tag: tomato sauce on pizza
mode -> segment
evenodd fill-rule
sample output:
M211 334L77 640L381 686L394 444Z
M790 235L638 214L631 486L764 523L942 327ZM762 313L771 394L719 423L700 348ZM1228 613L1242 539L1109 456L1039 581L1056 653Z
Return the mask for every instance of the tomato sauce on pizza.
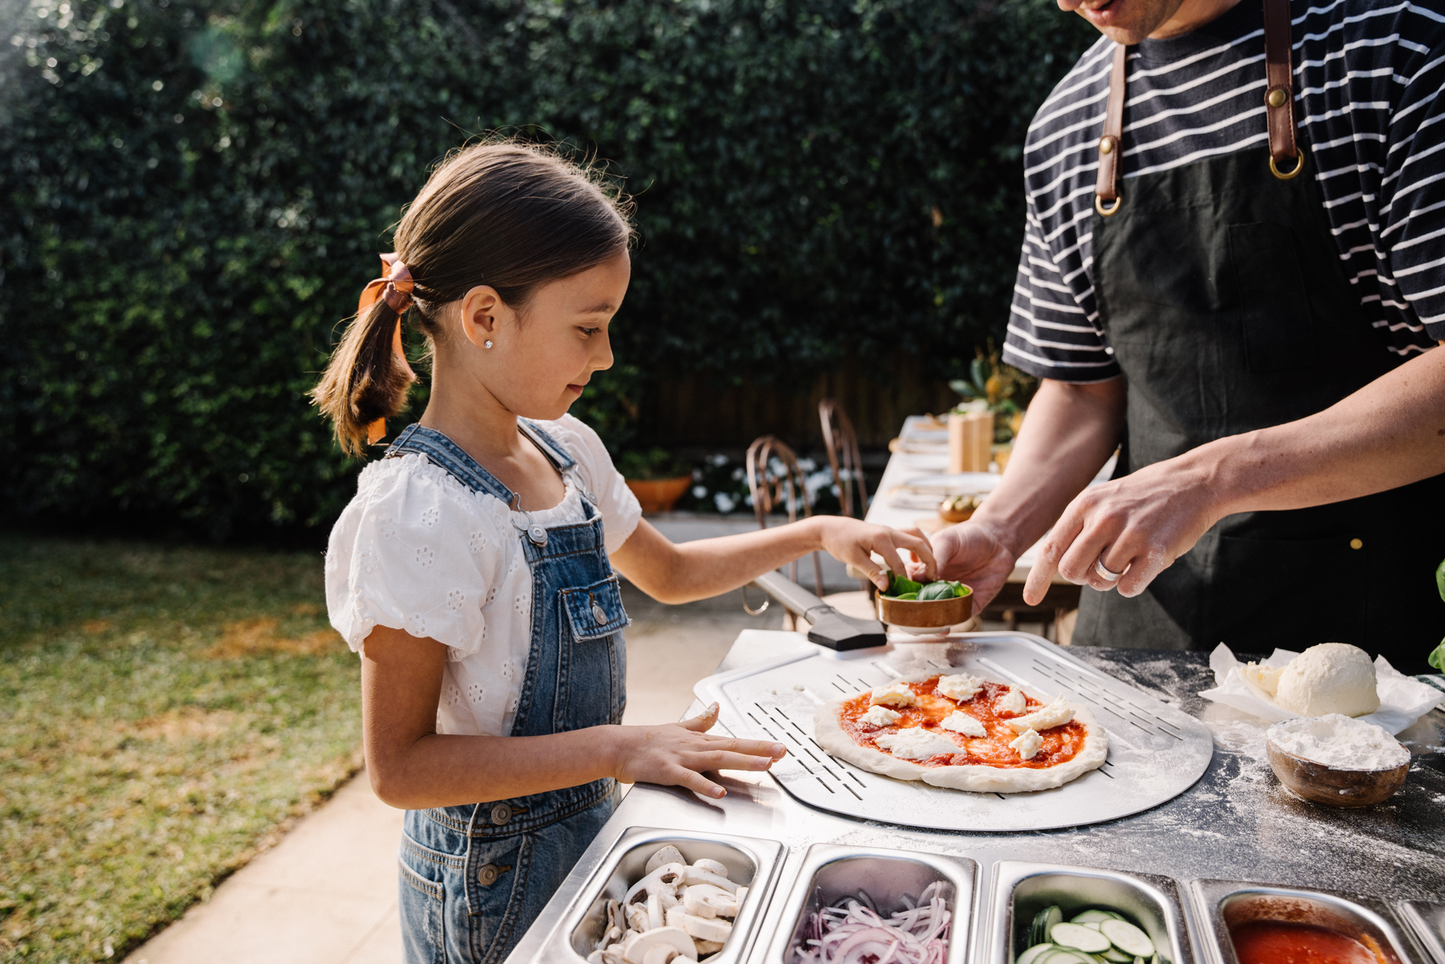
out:
M916 697L916 705L903 707L888 706L900 716L895 722L883 727L876 727L859 720L871 707L871 694L866 692L843 703L838 720L840 726L857 744L886 753L875 741L879 735L920 727L951 739L959 745L958 752L910 762L929 767L976 765L1004 768L1046 769L1073 759L1085 745L1086 728L1077 720L1039 732L1042 744L1031 759L1021 759L1019 752L1009 745L1018 735L1006 721L1040 710L1044 704L1025 695L1025 710L1018 714L1001 711L997 704L1011 687L988 680L971 700L957 702L937 692L938 675L928 679L906 684ZM972 738L943 728L939 724L956 711L962 711L982 724L988 735Z

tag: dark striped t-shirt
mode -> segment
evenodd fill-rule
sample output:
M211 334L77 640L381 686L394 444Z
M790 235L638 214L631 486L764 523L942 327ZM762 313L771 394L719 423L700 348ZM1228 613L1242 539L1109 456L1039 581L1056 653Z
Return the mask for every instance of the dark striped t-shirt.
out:
M1296 96L1295 115L1310 145L1307 172L1318 180L1341 260L1369 324L1379 330L1382 349L1403 360L1445 339L1445 97L1437 96L1445 82L1445 0L1420 3L1340 0L1309 6L1306 0L1291 2ZM1039 109L1029 130L1024 153L1028 219L1003 360L1037 376L1075 382L1100 381L1120 374L1097 316L1092 277L1091 236L1099 138L1102 134L1114 44L1103 37L1078 62ZM1121 195L1133 177L1267 144L1262 13L1260 0L1243 0L1226 14L1187 35L1163 41L1147 40L1128 51Z

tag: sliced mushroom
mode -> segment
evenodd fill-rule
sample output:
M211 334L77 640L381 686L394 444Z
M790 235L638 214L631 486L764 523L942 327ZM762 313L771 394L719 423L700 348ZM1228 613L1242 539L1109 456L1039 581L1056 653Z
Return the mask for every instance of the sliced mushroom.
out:
M653 947L647 951L643 958L643 964L670 964L679 954L678 950L669 944L661 944Z
M739 886L735 894L735 898L739 909L740 910L745 901L749 888L745 886Z
M679 908L673 908L667 912L667 922L670 928L675 927L680 928L693 938L722 943L726 941L732 928L731 922L721 919L708 919L689 914Z
M627 925L629 930L640 932L652 929L650 920L645 904L629 904L626 908Z
M694 946L699 958L720 951L724 945L720 942L694 939Z
M711 884L721 888L731 894L736 892L738 885L730 881L726 876L717 874L705 869L694 866L684 868L684 880L687 885L700 884Z
M691 864L693 867L726 877L728 873L727 867L718 861L707 858L701 858Z
M645 866L644 873L649 875L663 865L669 863L679 863L686 864L686 860L678 849L670 844L660 849L650 857Z
M735 917L738 910L738 904L734 895L712 884L694 884L685 889L682 896L682 906L687 913L704 918Z
M641 894L645 893L649 895L666 891L675 893L676 885L685 881L689 869L685 864L674 862L662 865L642 878L629 889L624 899L624 904L631 904Z
M603 955L603 951L599 948L592 951L587 958L588 964L605 964Z
M664 909L658 894L650 894L645 904L649 925L647 929L665 927Z
M690 936L680 928L666 926L632 935L623 946L623 956L629 964L645 964L645 956L652 949L659 946L671 946L678 954L691 960L696 960L696 951Z

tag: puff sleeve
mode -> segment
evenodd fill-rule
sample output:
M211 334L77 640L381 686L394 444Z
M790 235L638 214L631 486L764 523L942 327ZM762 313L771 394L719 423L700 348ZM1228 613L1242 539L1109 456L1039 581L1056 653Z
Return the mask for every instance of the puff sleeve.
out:
M419 455L376 462L363 472L357 495L332 529L326 560L326 589L330 621L352 649L361 654L365 639L377 625L400 629L416 637L429 637L446 645L453 662L477 652L488 635L483 612L489 587L496 585L499 542L498 510L504 517L506 510L499 500L470 492Z

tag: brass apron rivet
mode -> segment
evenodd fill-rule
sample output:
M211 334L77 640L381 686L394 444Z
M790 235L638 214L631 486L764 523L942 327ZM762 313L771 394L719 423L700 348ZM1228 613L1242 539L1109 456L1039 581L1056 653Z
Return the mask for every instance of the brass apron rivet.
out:
M1288 97L1287 93L1283 88L1277 87L1269 91L1266 98L1268 105L1273 108L1278 108L1282 107L1286 104Z
M1352 538L1349 543L1351 549L1358 550L1363 548L1363 543L1361 539L1357 538Z
M1100 153L1106 155L1112 153L1114 146L1114 138L1111 136L1104 136L1100 141L1098 148Z

